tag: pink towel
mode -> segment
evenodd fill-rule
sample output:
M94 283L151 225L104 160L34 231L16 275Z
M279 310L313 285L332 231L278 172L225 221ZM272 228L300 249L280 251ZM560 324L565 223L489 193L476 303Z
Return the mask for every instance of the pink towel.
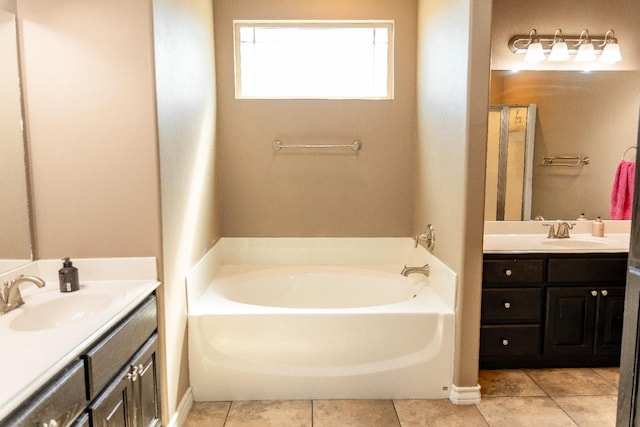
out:
M635 171L636 166L635 162L630 162L623 160L619 163L616 171L611 196L611 204L610 215L611 219L616 220L631 219L632 213L634 189Z

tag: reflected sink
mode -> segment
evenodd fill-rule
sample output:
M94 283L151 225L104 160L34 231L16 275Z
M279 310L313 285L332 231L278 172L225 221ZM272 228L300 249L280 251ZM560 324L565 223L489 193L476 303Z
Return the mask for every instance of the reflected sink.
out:
M20 309L22 312L10 322L9 328L16 331L33 331L51 329L59 327L77 320L82 320L99 312L108 306L112 300L110 296L102 294L93 294L73 293L75 294L62 295L58 298L41 303L31 304L27 301Z
M611 242L604 240L596 238L590 239L578 238L580 239L570 238L564 239L549 239L540 243L543 245L552 246L560 248L582 249L604 247L609 247L613 246Z

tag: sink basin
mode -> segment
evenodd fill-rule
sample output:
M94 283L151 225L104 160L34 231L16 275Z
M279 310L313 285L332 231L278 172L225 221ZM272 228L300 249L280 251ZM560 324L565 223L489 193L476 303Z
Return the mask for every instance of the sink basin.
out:
M608 247L612 246L611 242L594 238L595 239L580 239L569 238L565 239L549 239L540 243L546 246L551 246L561 248L582 249L591 248Z
M73 293L75 294L62 295L54 300L50 300L41 303L31 304L28 301L19 309L23 311L9 323L9 328L16 331L33 331L57 328L75 321L81 321L86 318L94 315L102 310L109 305L112 299L110 296L102 294L91 294Z

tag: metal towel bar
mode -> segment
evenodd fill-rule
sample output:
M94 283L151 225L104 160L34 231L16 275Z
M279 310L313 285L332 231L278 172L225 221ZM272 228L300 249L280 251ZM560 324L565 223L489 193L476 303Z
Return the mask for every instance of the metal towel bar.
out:
M556 166L575 167L584 165L588 165L590 161L590 157L580 156L556 156L552 157L544 157L542 163L539 164L539 166Z
M334 148L349 148L355 151L359 151L362 145L359 140L355 140L350 144L301 144L297 145L291 144L284 144L279 140L275 140L272 145L274 150L278 151L282 149L295 148L325 149Z

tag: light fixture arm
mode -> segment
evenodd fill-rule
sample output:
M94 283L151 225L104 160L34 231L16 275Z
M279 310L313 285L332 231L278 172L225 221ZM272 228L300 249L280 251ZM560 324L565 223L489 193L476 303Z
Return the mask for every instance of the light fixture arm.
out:
M561 29L557 29L554 34L552 44L551 42L551 47L552 47L557 44L555 43L565 42L565 40L563 36L562 31Z
M589 33L588 29L584 29L580 34L579 39L576 45L575 46L577 49L581 45L585 43L592 43L592 40L589 34Z
M615 38L615 34L613 29L609 29L605 34L603 42L599 46L599 47L603 47L608 43L617 43L617 39Z

